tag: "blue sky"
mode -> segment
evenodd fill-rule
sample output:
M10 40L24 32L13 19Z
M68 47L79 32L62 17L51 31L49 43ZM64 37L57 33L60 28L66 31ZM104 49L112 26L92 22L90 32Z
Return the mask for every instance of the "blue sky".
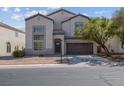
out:
M27 17L28 17L39 12L45 15L52 12L57 10L58 9L60 8L58 7L0 7L0 22L3 22L10 25L23 30L25 29L25 23L24 19ZM103 17L111 18L113 14L116 10L121 9L118 7L63 7L63 8L73 12L76 13L80 13L86 15L90 17L100 17L105 16Z

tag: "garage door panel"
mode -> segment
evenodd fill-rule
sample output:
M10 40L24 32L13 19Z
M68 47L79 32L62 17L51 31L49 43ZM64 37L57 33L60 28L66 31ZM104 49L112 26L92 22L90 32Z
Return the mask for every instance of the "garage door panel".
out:
M66 45L67 49L66 47L67 51L66 49L67 53L68 54L93 54L93 44L91 43L67 43L67 47Z

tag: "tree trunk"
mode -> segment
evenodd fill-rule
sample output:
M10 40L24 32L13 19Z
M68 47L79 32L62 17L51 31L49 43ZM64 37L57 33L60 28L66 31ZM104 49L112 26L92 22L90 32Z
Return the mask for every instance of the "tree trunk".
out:
M104 44L100 46L103 48L103 49L106 55L107 56L111 57L111 54L106 46Z
M124 43L122 41L121 48L124 49Z

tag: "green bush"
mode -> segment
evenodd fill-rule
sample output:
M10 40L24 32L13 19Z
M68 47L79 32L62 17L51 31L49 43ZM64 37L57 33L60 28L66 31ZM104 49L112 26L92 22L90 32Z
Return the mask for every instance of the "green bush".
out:
M39 57L43 57L45 55L41 54L40 53Z
M24 51L20 50L17 50L13 52L13 56L16 57L24 57L25 55Z

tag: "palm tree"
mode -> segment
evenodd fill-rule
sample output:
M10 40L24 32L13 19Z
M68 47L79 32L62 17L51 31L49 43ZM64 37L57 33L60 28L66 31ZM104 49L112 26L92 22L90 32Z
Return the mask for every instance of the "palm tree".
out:
M108 19L103 17L101 18L96 17L98 18L93 18L88 22L85 24L82 30L79 30L79 29L75 31L75 35L79 37L82 37L82 39L85 39L93 41L97 43L104 51L107 56L111 56L111 55L106 45L105 44L108 40L109 39L114 35L112 32L112 30L110 30L111 25L111 21Z

